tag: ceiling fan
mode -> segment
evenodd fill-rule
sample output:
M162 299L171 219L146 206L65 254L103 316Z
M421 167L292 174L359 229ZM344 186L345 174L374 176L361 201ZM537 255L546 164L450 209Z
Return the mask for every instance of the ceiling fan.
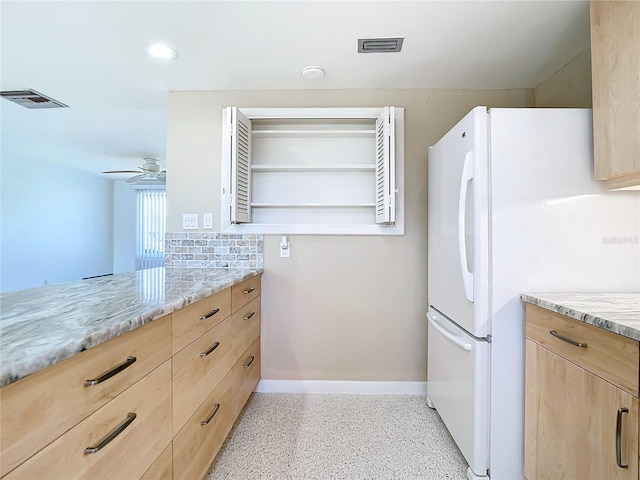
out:
M132 184L147 182L155 182L166 183L166 170L161 170L157 159L148 157L144 158L144 162L142 166L136 167L140 170L119 170L103 171L102 174L121 174L128 173L137 174L125 181Z

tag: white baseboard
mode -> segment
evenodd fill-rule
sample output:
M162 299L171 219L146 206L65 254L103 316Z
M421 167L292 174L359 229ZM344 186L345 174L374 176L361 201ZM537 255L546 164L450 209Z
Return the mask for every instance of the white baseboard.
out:
M392 394L415 395L423 396L427 394L427 382L405 381L339 381L317 380L279 380L261 379L256 387L255 391L261 393L334 393L357 394Z

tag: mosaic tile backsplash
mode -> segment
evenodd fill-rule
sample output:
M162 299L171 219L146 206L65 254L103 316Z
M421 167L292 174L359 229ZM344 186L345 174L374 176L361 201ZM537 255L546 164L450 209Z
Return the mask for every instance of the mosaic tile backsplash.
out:
M210 268L263 268L263 235L247 234L231 234L192 232L165 233L165 267Z

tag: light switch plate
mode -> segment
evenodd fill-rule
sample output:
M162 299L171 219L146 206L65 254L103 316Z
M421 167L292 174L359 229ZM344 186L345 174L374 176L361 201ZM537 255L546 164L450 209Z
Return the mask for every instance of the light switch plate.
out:
M213 214L211 213L204 213L203 216L203 229L213 229Z
M198 214L183 214L183 229L197 229L198 227Z

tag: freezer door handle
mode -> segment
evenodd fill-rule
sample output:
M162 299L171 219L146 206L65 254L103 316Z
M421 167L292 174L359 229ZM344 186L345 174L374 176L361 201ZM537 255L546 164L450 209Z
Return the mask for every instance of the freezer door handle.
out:
M452 334L439 325L436 316L428 313L427 316L428 320L435 329L441 334L449 340L460 347L468 351L471 351L471 344L463 340L463 338Z
M467 265L466 240L466 201L469 184L473 177L473 151L469 151L465 156L460 183L458 217L458 236L459 258L465 295L468 301L474 302L473 273L468 270Z

